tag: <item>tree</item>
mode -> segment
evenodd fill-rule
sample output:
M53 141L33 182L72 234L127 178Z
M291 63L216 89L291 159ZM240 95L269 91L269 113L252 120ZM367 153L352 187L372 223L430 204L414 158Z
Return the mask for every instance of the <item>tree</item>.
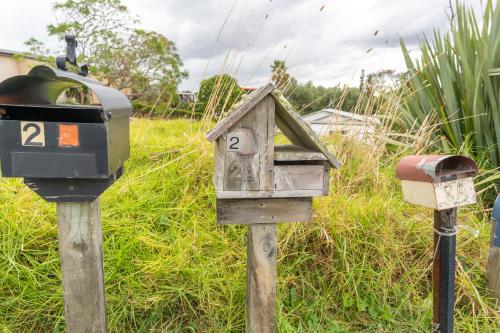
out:
M277 89L283 92L288 88L290 83L291 83L291 77L289 73L284 60L275 60L271 66L272 74L272 80L275 85Z
M204 113L208 116L218 116L230 109L232 105L240 100L243 94L243 90L237 85L237 80L226 74L222 75L215 75L205 80L201 81L196 104L196 112Z
M80 56L85 60L95 60L98 54L95 50L103 45L113 46L117 38L122 37L128 33L132 24L140 21L131 16L127 7L121 3L121 0L65 0L53 4L53 10L56 16L57 24L49 24L47 28L49 35L57 37L62 41L65 35L70 34L74 35L79 42L78 48Z
M310 81L304 84L302 83L293 83L290 85L288 99L295 108L303 114L308 114L326 108L333 108L350 111L356 106L360 95L359 89L347 87L330 87L316 86Z
M58 24L49 24L47 28L50 36L54 36L63 41L65 35L70 34L75 35L78 41L78 62L88 63L92 75L98 78L106 84L122 90L132 99L152 100L159 97L170 101L180 81L188 76L187 72L182 70L183 65L174 43L159 33L133 28L134 24L139 24L139 20L131 15L127 7L118 0L64 0L53 5ZM34 54L39 55L46 49L42 43L33 38L25 43Z
M399 73L394 70L390 69L383 69L376 72L368 74L363 86L364 91L369 95L376 95L392 90L397 89L401 85L401 81L407 76L406 73Z
M315 112L327 107L348 110L354 109L360 94L360 90L356 88L347 88L333 87L327 88L320 85L316 87L312 82L300 83L288 73L285 61L281 60L275 60L271 66L272 73L272 80L277 88L286 94L289 100L296 110L304 114Z
M174 43L164 36L158 33L134 29L127 40L119 39L113 43L116 45L112 48L100 44L95 52L103 57L97 63L95 75L106 81L110 85L121 90L128 89L129 98L136 99L151 100L159 96L166 100L170 99L180 81L187 77L187 72L181 70L182 62L178 54Z

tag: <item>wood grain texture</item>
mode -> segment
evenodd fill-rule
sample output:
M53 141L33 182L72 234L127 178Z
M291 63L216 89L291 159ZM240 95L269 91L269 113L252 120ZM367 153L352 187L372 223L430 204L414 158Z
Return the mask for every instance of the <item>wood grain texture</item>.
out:
M236 105L234 110L213 129L207 133L207 139L212 142L218 138L221 135L226 132L234 125L243 117L265 97L272 91L274 90L274 86L271 82L248 95L242 101Z
M73 333L99 333L107 331L106 310L103 269L102 234L100 199L90 203L57 203L57 210L59 249L61 260L63 295L67 331Z
M266 97L257 104L254 109L241 118L234 126L229 129L229 132L233 132L241 128L252 131L255 141L256 153L252 155L241 155L240 153L226 150L225 154L224 171L224 190L237 191L253 191L266 190L268 183L268 177L272 177L272 173L267 171L273 163L272 157L274 152L268 154L268 149L272 149L273 145L269 143L271 140L268 136L268 116L270 104L270 97ZM269 162L269 156L271 156L271 160ZM225 142L225 146L229 145Z
M275 187L275 191L300 190L323 190L324 183L323 179L324 175L324 166L320 165L276 165L274 179Z
M307 222L311 220L312 212L312 198L285 198L283 199L243 199L217 200L217 224L256 224L269 223L292 222Z
M252 155L256 153L255 141L252 130L245 128L239 128L234 131L227 134L228 138L226 140L226 150L238 153L241 155Z
M319 190L294 190L272 191L216 191L216 197L219 199L252 199L275 198L298 198L311 197L324 196L323 188Z
M492 245L490 245L489 254L486 277L488 282L488 288L493 296L498 300L500 305L500 247L495 247L492 242ZM497 221L496 223L493 223L492 230L492 238L495 231Z
M266 152L266 157L264 163L264 169L261 170L261 176L264 180L263 186L264 185L263 189L267 191L272 191L274 184L274 151L275 147L274 143L275 129L275 99L268 95L267 100L267 137L265 150Z
M222 191L224 187L224 171L225 155L226 151L225 146L226 138L226 134L224 134L216 141L215 148L214 176L213 180L214 182L214 186L217 191Z
M254 333L273 333L276 329L276 282L277 272L276 268L277 246L276 224L256 224L248 226L247 253L247 288L246 292L247 314L247 332Z
M328 196L329 195L330 177L329 173L330 169L329 165L325 163L323 179L323 194L324 196Z

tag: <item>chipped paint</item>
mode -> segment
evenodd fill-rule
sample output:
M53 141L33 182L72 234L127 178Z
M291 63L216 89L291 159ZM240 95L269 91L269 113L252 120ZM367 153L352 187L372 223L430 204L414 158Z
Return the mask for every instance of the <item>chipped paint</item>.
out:
M422 182L437 183L448 179L444 179L448 176L457 175L471 177L477 174L478 170L476 163L471 159L464 156L456 155L412 155L402 158L397 166L396 173L398 179L403 180L418 181Z
M416 166L416 168L421 169L424 173L430 177L435 178L437 178L436 170L439 163L450 156L446 155L441 158L440 159L427 162L428 157L424 157Z

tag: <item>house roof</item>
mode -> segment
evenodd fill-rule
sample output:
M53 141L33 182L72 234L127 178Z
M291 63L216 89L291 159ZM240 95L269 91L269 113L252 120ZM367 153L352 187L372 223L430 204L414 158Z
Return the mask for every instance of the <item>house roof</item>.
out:
M315 133L293 108L286 98L275 87L271 82L246 96L225 119L218 123L214 129L207 133L207 139L212 142L226 132L239 120L251 110L268 95L272 96L276 102L275 113L275 118L276 124L287 138L294 144L312 150L319 151L324 154L332 167L339 168L341 165L337 159L320 140Z
M351 122L357 122L367 124L365 123L370 123L375 125L380 124L380 120L375 117L367 116L339 110L327 108L304 116L302 117L304 121L314 124L317 123L329 123L335 120L340 119L347 119Z
M0 48L0 55L8 56L10 57L17 56L21 56L25 58L30 59L36 60L37 58L34 56L21 52L14 51Z

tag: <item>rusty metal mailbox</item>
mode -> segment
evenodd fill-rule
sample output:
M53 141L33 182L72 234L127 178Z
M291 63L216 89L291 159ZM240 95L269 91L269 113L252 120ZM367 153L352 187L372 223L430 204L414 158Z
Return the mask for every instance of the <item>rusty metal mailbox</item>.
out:
M472 204L476 202L475 190L472 178L478 171L476 163L467 157L455 155L448 156L436 155L419 155L417 156L408 156L404 158L398 163L396 173L397 177L401 180L403 195L406 202L438 210L440 210Z
M311 220L312 210L312 197L328 195L330 169L340 167L340 163L303 120L273 84L267 84L244 98L240 104L207 135L208 140L215 143L215 165L214 180L217 202L217 223L222 224L248 224L247 261L247 332L275 332L276 260L278 247L277 243L276 224L280 222L306 222ZM291 143L286 145L276 144L275 135L276 127Z
M122 166L129 156L129 115L131 111L131 105L127 97L117 90L105 86L99 82L81 75L45 66L39 66L32 69L28 74L10 78L0 83L0 153L2 177L24 177L26 185L48 201L64 201L68 202L91 201L96 198L122 174ZM79 87L89 92L95 101L89 105L58 104L58 99L67 89Z
M454 302L456 243L456 235L458 230L457 219L457 207L475 203L476 199L473 178L478 172L477 164L472 160L464 156L454 155L450 156L434 155L405 156L397 165L396 174L401 181L405 201L414 204L434 209L434 241L433 282L433 313L432 332L447 333L454 333Z

